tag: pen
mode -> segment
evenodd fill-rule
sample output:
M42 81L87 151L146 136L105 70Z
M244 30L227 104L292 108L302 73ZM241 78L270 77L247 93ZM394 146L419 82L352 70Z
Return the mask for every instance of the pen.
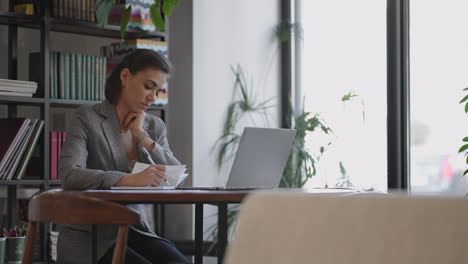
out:
M141 151L143 152L147 159L152 165L156 165L154 161L152 159L149 153L146 149L145 147L141 146L140 147ZM167 184L167 180L165 179L164 180Z

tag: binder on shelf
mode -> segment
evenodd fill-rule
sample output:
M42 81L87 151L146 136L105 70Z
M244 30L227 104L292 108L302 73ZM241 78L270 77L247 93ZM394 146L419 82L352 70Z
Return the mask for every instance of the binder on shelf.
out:
M75 54L76 58L76 89L75 98L78 100L82 100L81 92L82 90L82 81L83 83L82 76L82 68L81 64L82 64L81 60L82 56L81 54Z
M0 179L9 180L22 179L35 147L37 143L41 131L44 125L44 121L33 119L35 120L20 118L15 119L0 119L0 124L4 133L3 137L0 138L0 152L2 155L0 174Z
M53 180L57 178L57 164L58 166L57 158L58 146L58 142L57 131L51 131L50 134L51 135L50 138L51 143L50 146L50 179Z
M2 137L0 137L0 159L1 157L0 166L0 173L4 172L7 162L9 161L16 146L27 127L29 123L30 119L0 119L0 123L2 128ZM0 179L2 178L0 174Z
M28 144L35 126L37 122L36 118L35 120L30 120L27 129L24 134L24 135L19 142L17 147L12 157L7 168L2 176L3 178L7 180L11 180L17 168L21 158Z
M75 95L76 91L76 66L75 68L76 63L75 54L71 53L69 59L69 69L70 73L69 78L69 86L70 95L68 99L76 99Z
M18 180L22 179L25 173L28 164L31 158L33 151L35 148L38 142L39 137L44 126L44 122L43 120L39 120L36 124L31 139L28 144L25 152L20 162L19 168L17 169L15 174L13 178Z

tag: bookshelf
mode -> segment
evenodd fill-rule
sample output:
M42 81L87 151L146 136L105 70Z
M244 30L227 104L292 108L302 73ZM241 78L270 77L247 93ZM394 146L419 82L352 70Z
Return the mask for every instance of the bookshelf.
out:
M60 32L91 36L120 39L120 27L113 25L102 26L89 22L51 17L50 0L41 1L40 15L26 15L13 12L14 0L9 0L9 11L0 11L0 24L8 27L8 79L16 80L18 75L18 50L18 28L28 28L40 31L40 65L44 65L40 69L40 79L38 85L37 97L0 96L0 105L7 105L8 117L13 118L17 117L17 107L25 105L37 106L40 110L40 119L44 120L44 126L38 146L40 150L43 171L38 172L36 179L10 180L0 180L0 185L7 187L7 211L6 226L14 226L18 221L18 205L17 194L18 186L33 186L42 189L61 185L60 180L50 180L50 150L49 146L50 138L50 109L57 107L75 108L84 104L95 104L99 101L68 100L64 99L54 99L50 97L50 50L49 46L50 32ZM138 38L166 40L167 36L162 32L146 32L137 30L127 29L126 39L134 39ZM40 263L48 263L47 240L47 232L51 228L44 224L40 226ZM154 111L160 111L162 120L167 121L167 106L152 106L148 109Z

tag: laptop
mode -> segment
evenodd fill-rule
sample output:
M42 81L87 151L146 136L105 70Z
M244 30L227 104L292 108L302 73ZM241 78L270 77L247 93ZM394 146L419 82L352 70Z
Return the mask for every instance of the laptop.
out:
M208 187L177 187L177 189L214 190L231 190L266 189L278 187L291 150L293 146L296 130L292 129L246 127L243 132L235 158L226 186Z

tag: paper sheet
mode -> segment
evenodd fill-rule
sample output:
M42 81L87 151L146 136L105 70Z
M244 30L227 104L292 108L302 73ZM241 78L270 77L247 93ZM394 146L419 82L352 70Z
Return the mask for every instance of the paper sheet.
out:
M188 174L184 173L186 172L186 165L165 165L166 169L166 180L167 182L164 181L161 185L162 186L178 186L185 180L188 175ZM137 162L136 162L132 171L132 174L141 172L145 169L151 165L149 164Z

